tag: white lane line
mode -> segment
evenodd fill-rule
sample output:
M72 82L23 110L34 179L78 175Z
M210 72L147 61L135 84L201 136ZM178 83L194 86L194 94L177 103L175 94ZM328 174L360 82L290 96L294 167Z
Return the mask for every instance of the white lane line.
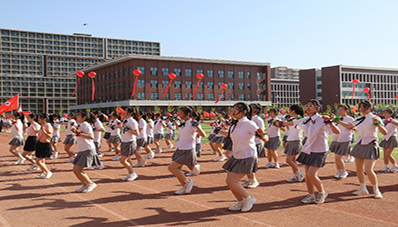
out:
M11 227L10 223L0 214L0 223L5 227Z

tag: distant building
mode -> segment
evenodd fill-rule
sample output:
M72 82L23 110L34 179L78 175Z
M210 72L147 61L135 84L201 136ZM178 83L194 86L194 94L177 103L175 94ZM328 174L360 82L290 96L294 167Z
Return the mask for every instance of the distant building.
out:
M282 106L288 107L294 104L300 104L300 87L299 80L291 79L281 79L271 78L271 98L272 104L277 106L280 107L284 107Z
M271 68L271 78L282 79L291 79L298 80L299 78L299 73L300 69L296 69L285 67L280 66L278 67Z

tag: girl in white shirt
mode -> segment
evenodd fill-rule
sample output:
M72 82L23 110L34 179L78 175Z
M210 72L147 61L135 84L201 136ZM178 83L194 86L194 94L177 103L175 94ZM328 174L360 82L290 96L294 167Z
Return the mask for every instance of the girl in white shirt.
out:
M285 127L284 135L282 141L283 148L285 149L287 144L287 140L289 133L289 127ZM285 115L284 119L282 120L285 122L289 122L291 120L291 116L289 115Z
M197 158L200 157L201 157L201 139L202 137L197 133L196 132L195 141L195 153ZM200 173L200 165L198 164L193 167L192 166L188 166L188 167L191 171L185 175L188 176L198 176ZM201 117L199 113L197 112L193 112L192 120L195 124L200 122ZM198 128L202 129L201 125L199 123ZM193 109L192 106L191 108Z
M228 186L235 197L239 202L233 206L229 207L229 210L248 212L252 207L256 200L253 196L249 195L242 185L238 181L246 175L254 173L257 171L258 163L257 152L255 138L257 133L262 138L264 133L254 122L249 120L246 116L252 117L251 108L246 103L240 102L234 105L231 112L233 117L236 119L231 126L231 138L233 142L233 146L232 157L221 167L229 172L228 173L226 181ZM227 134L227 131L222 132Z
M162 116L158 113L155 114L154 129L154 136L156 149L155 153L162 153L162 149L160 143L161 140L163 139L164 127L166 127L166 124L161 117Z
M372 102L367 101L363 101L359 103L359 110L362 116L357 118L354 122L347 124L347 128L355 130L356 129L358 133L357 139L357 143L351 152L351 154L355 159L357 174L360 184L360 188L356 191L353 192L353 194L358 195L364 195L369 193L366 187L364 172L366 172L367 176L373 187L373 193L376 195L374 196L377 200L383 198L381 193L378 187L378 182L377 177L374 171L374 167L375 163L379 157L379 148L377 143L378 137L378 130L384 135L388 135L388 131L385 128L380 118L371 113L373 106ZM344 125L343 121L339 123Z
M30 124L28 128L27 129L27 133L28 137L25 142L24 149L22 156L32 164L30 168L27 170L38 170L39 168L36 164L35 160L33 158L32 153L36 150L37 138L38 132L40 131L41 127L35 120L36 119L36 115L32 113L27 116L28 121Z
M387 109L383 112L384 118L384 123L385 127L388 132L383 138L380 144L379 145L383 148L384 154L384 159L385 167L380 171L383 172L392 172L394 173L398 171L398 167L395 158L391 155L395 147L398 147L397 134L398 121L392 118L394 114L392 110L391 109ZM390 171L389 167L389 161L393 165Z
M165 140L167 147L166 149L172 149L174 147L170 140L172 139L173 134L174 126L172 122L172 117L167 117L166 120L166 131Z
M331 148L330 150L335 153L335 160L337 171L336 175L334 177L338 179L341 178L345 178L349 175L346 170L344 161L342 157L349 154L351 149L350 145L353 135L353 131L346 127L345 128L344 123L348 124L352 123L355 120L347 114L350 112L350 108L348 105L344 105L340 104L338 108L339 117L334 118L334 122L336 122L337 126L341 132L337 136L334 149ZM344 122L342 125L341 122ZM336 134L332 135L335 136Z
M14 112L13 117L14 118L11 122L11 135L12 139L9 143L10 147L8 151L19 159L14 163L17 164L22 164L26 160L25 159L20 153L18 150L19 147L24 145L23 130L23 124L24 116L23 114L18 112Z
M308 138L304 146L302 151L296 161L305 165L305 180L309 195L300 202L305 203L318 203L316 204L324 203L328 193L325 191L322 183L318 176L319 169L325 165L325 161L328 149L328 133L340 134L340 130L331 122L328 116L321 117L318 113L321 107L319 101L315 99L311 99L306 104L306 112L308 113L310 122L307 123ZM318 189L318 194L315 198L314 188ZM301 119L297 121L303 120Z
M227 127L226 123L226 119L227 121L229 117L227 113L223 112L222 112L220 117L218 121L216 121L215 125L216 129L215 132L215 136L212 140L213 144L213 146L218 155L218 157L212 161L219 162L221 162L226 160L226 158L223 152L222 148L225 141L225 137L224 135L220 133L220 130L224 129Z
M146 157L143 158L146 159L152 159L155 157L155 153L152 150L150 146L150 145L154 143L154 132L153 134L154 123L152 119L153 117L153 113L147 113L142 116L145 121L147 122L146 134L147 140L145 148L146 153L147 153Z
M195 151L195 138L198 133L201 137L205 136L205 132L200 128L198 122L194 122L191 120L194 110L190 107L186 106L179 109L180 117L184 122L180 124L179 128L179 132L177 137L176 150L172 156L172 161L168 168L171 173L176 176L182 187L182 188L174 193L178 195L190 193L192 189L194 184L193 180L186 177L181 169L184 164L189 168L193 168L197 163Z
M209 119L213 121L209 124L211 127L211 132L207 139L208 139L210 147L211 147L212 151L211 155L215 155L217 153L215 149L214 144L212 141L214 138L216 134L215 133L216 126L215 128L216 119L215 116Z
M66 131L65 132L66 138L63 144L64 144L64 149L67 154L68 154L69 158L70 159L66 161L69 163L73 163L74 158L75 154L72 150L71 152L71 148L75 143L76 145L76 137L74 133L72 131L71 133L71 128L77 124L77 123L74 119L74 115L73 113L69 113L67 117Z
M102 132L106 132L105 128L102 121L104 119L101 112L95 110L91 116L90 116L94 134L94 141L93 139L96 149L96 151L99 157L103 157L104 155L103 151L102 153L101 150L101 141Z
M117 113L113 112L111 115L110 120L111 118L111 122L109 126L111 130L110 131L110 137L108 141L113 147L116 155L112 160L115 161L119 161L120 159L119 155L120 153L120 142L121 144L120 128L122 123L119 119L119 115ZM118 126L120 127L116 127L117 126Z
M148 127L147 123L143 118L142 116L144 115L142 111L135 111L133 115L133 117L138 124L138 129L139 133L137 137L137 141L136 146L137 146L135 154L136 157L138 162L134 167L143 167L145 166L147 162L145 158L142 157L139 151L141 147L145 148L147 145L147 127Z
M83 170L87 167L98 166L100 165L100 161L97 154L95 150L95 146L93 141L94 135L92 127L87 121L88 115L85 111L81 111L76 114L77 125L71 129L74 134L75 132L77 139L77 154L74 160L73 165L73 171L75 175L81 182L83 184L81 188L76 189L75 192L82 193L86 193L90 192L96 188L97 186L89 177Z
M276 124L281 121L280 120L277 116L279 110L275 109L270 109L269 112L269 117L267 121L268 125L268 128L267 135L269 139L265 144L265 148L267 148L267 152L268 164L265 165L264 168L271 168L273 167L279 169L280 167L278 161L278 155L276 151L278 148L279 150L280 142L280 130L279 132L280 127ZM272 160L274 160L275 164L276 165L273 165Z
M50 123L52 124L53 128L53 136L51 139L51 145L53 152L52 160L53 159L57 159L58 157L57 143L62 141L61 140L60 135L60 131L62 123L59 119L61 117L57 114L54 114L50 116Z

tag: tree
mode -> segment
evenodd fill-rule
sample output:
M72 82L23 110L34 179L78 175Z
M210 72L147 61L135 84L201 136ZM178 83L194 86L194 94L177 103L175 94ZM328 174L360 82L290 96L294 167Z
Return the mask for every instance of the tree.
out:
M174 107L170 104L168 104L167 109L168 112L171 113L174 111L175 107Z
M154 113L160 113L161 111L160 107L157 105L155 105L154 108Z
M201 103L199 101L199 105L196 107L196 111L200 113L202 113L203 108L202 107Z

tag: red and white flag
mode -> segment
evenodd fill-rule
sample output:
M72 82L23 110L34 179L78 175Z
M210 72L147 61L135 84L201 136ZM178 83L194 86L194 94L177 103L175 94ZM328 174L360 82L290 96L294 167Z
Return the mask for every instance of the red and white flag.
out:
M19 96L17 93L17 95L13 97L4 103L0 106L0 114L14 110L18 108L19 104Z

